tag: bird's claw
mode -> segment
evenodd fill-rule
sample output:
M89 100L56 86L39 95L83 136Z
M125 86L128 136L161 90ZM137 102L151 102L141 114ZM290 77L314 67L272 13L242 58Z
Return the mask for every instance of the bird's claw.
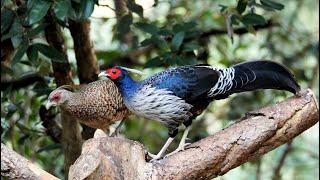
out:
M186 146L192 143L186 143L180 146L175 150L172 152L164 156L164 159L169 157L170 156L171 156L181 151L184 151Z
M117 137L119 134L120 133L116 130L109 136L112 137Z
M151 157L152 159L148 162L154 162L160 159L162 157L160 155L156 155L149 152L147 152L147 156Z

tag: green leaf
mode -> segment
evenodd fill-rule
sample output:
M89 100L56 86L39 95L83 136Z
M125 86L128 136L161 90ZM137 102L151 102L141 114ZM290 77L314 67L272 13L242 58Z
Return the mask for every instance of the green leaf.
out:
M161 49L167 49L168 47L167 42L162 38L158 36L153 36L152 39L154 43L155 44Z
M167 29L160 29L158 32L159 36L160 35L166 36L173 35L173 32Z
M229 7L221 4L217 5L220 7L220 13L224 13L228 8Z
M152 7L156 7L158 5L159 1L160 0L154 0L154 3Z
M133 19L131 14L127 14L127 15L122 16L119 21L117 25L118 36L119 35L121 36L129 32L130 30L130 26L132 23Z
M121 56L121 53L118 51L111 51L107 50L109 51L97 51L96 54L98 60L102 60L101 59L105 61L106 63L111 60L113 60Z
M29 0L31 8L29 12L29 23L30 25L35 23L39 21L46 15L48 10L49 10L51 3L50 1L44 0ZM29 2L28 3L29 5Z
M239 21L241 20L241 16L235 15L237 14L232 14L230 20L231 18L231 24L235 25L239 25Z
M92 0L82 0L80 4L81 8L80 7L81 13L81 17L85 19L89 18L91 15L94 9L95 2Z
M68 14L68 12L71 6L71 4L69 0L57 0L59 1L55 1L54 10L55 16L62 21L64 21L66 17Z
M248 31L252 34L256 35L256 32L252 25L249 25L247 28Z
M52 61L64 63L67 63L67 60L65 56L57 50L54 48L45 44L37 43L36 43L32 45L34 46L32 47L36 48L36 50L40 52L47 57L52 59Z
M177 32L179 33L175 34L172 40L172 50L174 51L178 51L183 41L185 34L185 32Z
M188 52L193 51L200 48L201 47L197 44L192 42L190 43L184 44L182 48L184 50L182 51Z
M143 18L143 9L141 5L136 4L134 0L130 0L128 1L127 2L127 6L129 10L137 14L141 17Z
M27 49L27 56L29 60L30 61L34 63L37 61L38 57L38 52L37 48L32 45Z
M153 44L153 42L154 42L152 38L149 38L144 40L139 44L142 46L147 46Z
M3 34L12 24L14 19L14 15L13 11L7 9L3 9L2 11L1 9L1 34Z
M284 7L284 5L273 1L271 0L260 0L261 4L270 8L278 10L282 10Z
M158 55L157 57L155 57L147 61L146 65L145 63L145 68L157 67L163 65L164 64L163 59L162 61Z
M236 7L239 14L242 14L245 10L247 6L247 0L238 0L238 2L237 7Z
M27 36L28 38L32 38L37 35L45 29L45 27L49 24L41 24L35 28L32 29L27 32Z
M163 54L163 59L164 63L166 63L170 64L171 59L172 61L173 55L171 52L167 52Z
M19 35L17 34L19 33L9 32L8 33L2 36L1 38L1 42L2 42L15 36L15 35Z
M14 48L16 48L21 44L22 40L23 28L18 18L15 18L13 23L10 29L10 33L14 34L11 39L12 43Z
M150 24L142 22L137 22L139 23L135 23L135 27L136 27L145 32L152 34L152 35L157 34L159 30L157 26Z
M184 31L185 32L194 28L197 26L197 23L193 21L189 22L186 22L181 24L177 24L173 26L172 31L173 29L173 32L177 33L181 31Z
M36 151L36 153L40 153L45 151L49 151L53 150L60 149L62 148L61 144L51 144L47 145L43 147Z
M28 48L29 45L27 41L23 41L18 48L12 60L11 65L13 66L18 63L26 52Z
M266 20L260 15L252 13L248 14L247 14L242 17L242 21L245 25L249 26L247 25L262 25L266 23Z

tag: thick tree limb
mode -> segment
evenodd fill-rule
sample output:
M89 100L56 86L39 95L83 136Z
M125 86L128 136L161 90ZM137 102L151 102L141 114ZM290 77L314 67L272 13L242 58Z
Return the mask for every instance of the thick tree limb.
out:
M98 62L95 54L93 48L92 42L90 36L90 21L78 22L77 22L70 20L69 23L69 28L74 44L74 50L77 62L78 76L81 84L85 83L89 83L98 79L98 75L99 69ZM94 133L94 129L85 125L81 124L83 128L82 134L82 138L86 140L87 139L92 138Z
M33 164L29 161L3 144L1 142L1 176L7 177L10 179L20 179L47 180L58 180L58 178L57 178Z
M290 141L295 137L314 125L319 121L319 109L315 98L311 90L303 90L299 95L289 98L284 101L248 114L238 122L235 123L213 135L196 142L188 146L186 150L178 153L167 158L151 163L145 162L145 151L143 146L139 143L126 139L106 137L94 138L87 141L83 144L82 154L70 168L69 179L82 179L86 177L89 179L210 179L224 174L236 167L248 161L253 160L282 145Z
M98 75L99 69L98 64L93 48L92 42L90 36L90 21L78 22L77 22L70 20L69 23L69 28L74 44L74 49L77 62L78 73L79 79L81 84L85 83L89 83L98 79Z

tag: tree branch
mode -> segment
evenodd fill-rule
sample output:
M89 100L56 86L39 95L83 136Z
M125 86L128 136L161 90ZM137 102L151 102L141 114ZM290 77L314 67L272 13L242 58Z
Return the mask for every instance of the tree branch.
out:
M1 176L7 177L10 179L31 179L36 180L40 179L53 180L59 180L56 177L43 170L26 159L17 153L10 149L2 143L1 144Z
M30 73L32 74L28 74L16 80L1 80L1 91L3 91L8 88L11 87L11 90L14 90L22 88L33 84L37 82L45 82L45 79L42 77L37 73Z
M248 161L255 159L280 146L290 141L295 137L314 125L319 121L319 109L314 94L309 90L303 90L299 95L291 97L282 102L276 104L272 106L263 108L257 111L249 113L239 121L222 130L211 136L207 137L188 146L186 150L178 153L167 158L151 163L145 161L145 152L144 148L140 143L126 139L108 137L94 138L87 141L83 144L82 154L70 168L69 179L82 179L86 177L90 179L210 179L222 175Z
M85 83L89 83L98 79L98 76L99 68L96 56L94 52L92 42L90 36L90 21L78 22L77 22L70 20L69 23L69 28L74 44L74 50L77 62L78 76L81 84ZM95 129L87 126L83 124L81 124L83 130L82 133L82 138L86 140L93 137L94 131Z
M206 38L213 35L223 35L228 33L226 29L218 29L214 28L210 30L202 33L200 36L200 38ZM273 28L271 27L279 26L279 24L277 23L273 23L272 21L268 21L268 22L262 25L257 25L253 26L256 31L266 29ZM241 35L245 34L249 32L247 29L247 28L242 27L244 28L235 28L233 33L236 34Z
M92 42L90 36L90 21L81 22L77 22L70 20L69 23L69 28L74 44L74 49L77 62L78 74L81 85L83 83L89 83L98 79L98 73L99 71L98 64L93 48Z

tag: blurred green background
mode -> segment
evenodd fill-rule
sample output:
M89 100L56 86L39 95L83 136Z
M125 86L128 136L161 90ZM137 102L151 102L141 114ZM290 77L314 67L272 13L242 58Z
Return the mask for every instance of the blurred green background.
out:
M91 29L90 33L97 58L100 66L119 64L142 70L148 74L141 79L171 66L200 63L206 63L218 67L226 67L246 60L265 59L276 61L286 65L295 75L302 88L311 88L319 100L319 1L310 0L272 1L271 5L267 1L205 0L201 1L195 0L137 0L128 6L130 13L118 14L113 0L102 0L93 6L92 1L86 1L85 8L90 6L88 18L91 22ZM35 58L24 52L19 59L14 55L15 64L6 63L3 59L3 49L1 49L1 82L13 80L32 74L37 74L44 78L46 83L36 83L29 86L13 90L9 88L1 89L1 141L22 155L56 176L63 178L63 162L64 156L61 144L53 141L46 133L38 113L40 106L45 103L48 93L57 86L50 74L52 70L50 58L50 54L39 50L40 54ZM287 180L296 179L319 179L319 129L317 124L293 140L291 144L282 146L270 152L261 158L243 165L216 179L283 179ZM214 133L229 125L249 111L274 104L292 95L288 93L274 90L265 90L232 95L227 99L213 102L203 114L194 121L192 130L189 135L191 143ZM150 152L157 153L167 138L167 129L159 123L130 116L123 127L122 132L125 137L143 143ZM9 34L13 28L1 24L1 42L11 40L14 46L15 54L21 52L21 35L19 40L18 35L29 31L19 31L15 34ZM67 25L63 29L63 37L66 42L67 52L72 71L76 72L77 66L73 46L73 41ZM5 16L5 9L20 13L16 9L18 1L1 1L1 17L2 21L11 16ZM29 38L30 42L46 42L43 33L40 29L36 36ZM174 150L177 146L181 136L180 132L178 137L168 150ZM58 8L55 1L45 1L51 4L50 8ZM227 26L234 31L233 35L226 33ZM60 23L62 27L67 24L62 16ZM78 84L79 80L75 73L73 81ZM275 175L280 165L280 177ZM238 29L250 31L239 34ZM32 24L31 28L41 23L40 19L38 23ZM72 1L72 6L80 1ZM20 22L12 20L12 24Z

